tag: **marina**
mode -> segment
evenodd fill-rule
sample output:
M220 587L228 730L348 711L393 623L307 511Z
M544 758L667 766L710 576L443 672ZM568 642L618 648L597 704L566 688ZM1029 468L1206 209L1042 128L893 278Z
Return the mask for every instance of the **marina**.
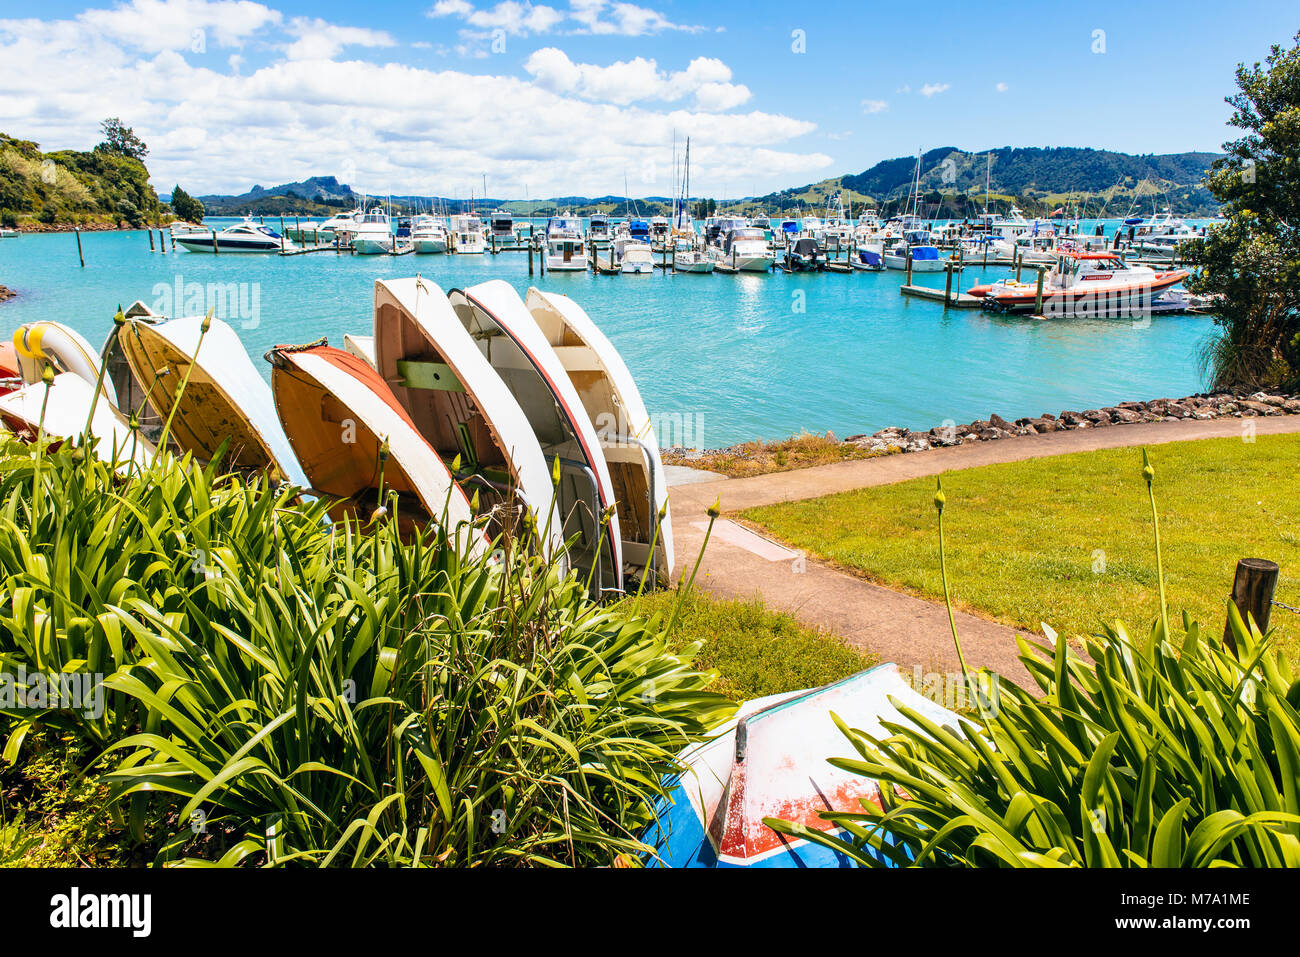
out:
M80 268L73 236L57 233L23 235L0 244L0 267L19 295L3 305L6 334L22 322L53 316L100 342L118 303L138 299L172 313L188 299L228 320L253 356L281 343L364 333L371 323L362 303L373 280L422 274L447 289L502 278L521 293L545 277L548 288L575 297L594 315L634 371L668 446L719 447L746 440L779 438L806 430L853 434L892 425L926 427L937 421L974 419L996 408L1023 415L1197 391L1196 352L1212 325L1208 316L1158 313L1145 323L1128 318L1074 318L1051 321L985 312L970 288L1000 280L1034 279L1034 265L964 257L956 268L936 273L850 269L847 254L827 256L823 270L787 273L781 268L743 272L724 257L717 260L686 240L676 269L673 247L654 251L651 275L627 275L613 256L613 245L576 255L589 223L573 216L569 269L546 268L548 258L563 263L563 247L546 256L525 241L516 249L481 240L481 254L355 255L332 243L267 254L228 256L184 252L138 230L79 235L86 266ZM519 237L544 236L546 221L517 217L512 226ZM817 394L783 387L810 375L824 385ZM1115 233L1121 222L1081 222L1081 231ZM942 396L929 387L937 368L948 386ZM243 221L237 218L209 220L218 231ZM278 217L260 224L279 233Z

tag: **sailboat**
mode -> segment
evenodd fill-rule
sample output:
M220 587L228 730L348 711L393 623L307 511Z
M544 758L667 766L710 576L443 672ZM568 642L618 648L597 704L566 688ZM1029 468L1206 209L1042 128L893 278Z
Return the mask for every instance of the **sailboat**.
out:
M891 269L906 270L909 265L913 272L937 272L943 270L943 262L940 258L937 247L933 244L930 233L918 215L922 157L924 153L918 152L908 209L901 223L902 237L888 240L883 251L884 266Z

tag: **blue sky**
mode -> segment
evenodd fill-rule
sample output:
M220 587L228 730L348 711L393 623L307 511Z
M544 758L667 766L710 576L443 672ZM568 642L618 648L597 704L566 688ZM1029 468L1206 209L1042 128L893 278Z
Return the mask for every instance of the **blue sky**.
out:
M8 0L0 12L0 57L8 64L0 84L0 130L40 141L47 148L91 146L101 117L118 114L149 142L156 185L165 190L178 181L193 192L233 191L327 173L372 192L481 193L484 175L490 196L622 193L624 176L634 196L671 191L673 137L692 136L692 193L733 195L763 192L864 169L879 160L944 145L976 150L997 146L1090 146L1136 152L1212 150L1232 134L1225 124L1235 63L1263 59L1271 43L1289 43L1297 23L1277 2L1123 4L987 3L710 3L598 0L430 0L420 3L271 0L145 0L42 3L32 16Z

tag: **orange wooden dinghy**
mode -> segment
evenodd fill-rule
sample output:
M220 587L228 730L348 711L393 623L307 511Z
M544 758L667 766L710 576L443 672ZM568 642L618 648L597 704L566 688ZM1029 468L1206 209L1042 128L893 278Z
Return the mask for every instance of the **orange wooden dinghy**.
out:
M424 440L387 385L365 360L323 342L305 346L278 345L265 356L272 365L272 389L279 418L313 491L340 499L330 513L337 519L347 514L368 517L380 503L381 471L383 490L398 492L400 519L420 525L433 521L443 522L450 532L472 522L470 503L434 449ZM476 549L486 545L482 531L473 532ZM388 458L381 463L381 443L387 441Z

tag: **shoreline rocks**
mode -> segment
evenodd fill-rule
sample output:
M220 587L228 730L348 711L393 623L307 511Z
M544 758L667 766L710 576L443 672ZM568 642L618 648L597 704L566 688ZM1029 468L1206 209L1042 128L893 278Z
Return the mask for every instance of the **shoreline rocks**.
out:
M0 284L0 302L8 300L17 296L16 292Z
M38 233L64 233L79 230L83 232L108 231L122 231L152 229L167 229L166 225L153 224L136 227L124 222L113 223L97 222L84 224L62 223L49 224L37 222L23 222L14 228L21 234Z
M966 424L944 425L921 432L895 426L881 429L874 433L848 436L842 441L872 453L887 454L915 452L936 448L1056 432L1189 419L1245 418L1300 414L1300 395L1257 393L1203 393L1177 399L1159 398L1144 402L1130 401L1111 406L1080 411L1064 410L1055 415L1047 411L1036 417L1020 417L1012 423L994 412L987 420L976 420ZM704 455L705 451L674 446L663 451L664 461L670 464L688 464ZM709 451L712 455L739 451L739 446ZM835 442L833 432L826 436Z

